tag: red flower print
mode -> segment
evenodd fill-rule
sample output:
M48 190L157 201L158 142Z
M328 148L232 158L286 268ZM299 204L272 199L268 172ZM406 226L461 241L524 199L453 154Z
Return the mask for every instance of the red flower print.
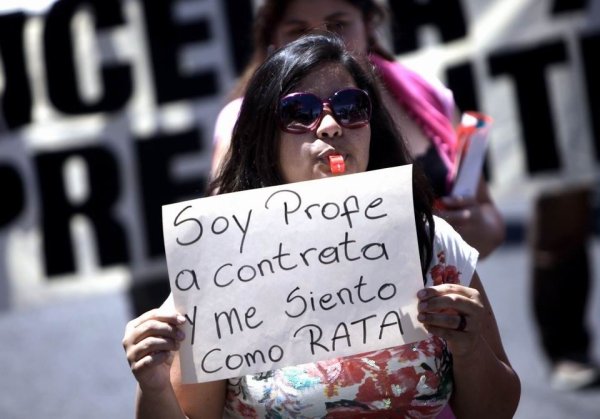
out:
M421 345L423 341L413 344L407 344L391 349L394 353L394 357L402 362L414 361L419 358L420 352L417 347L417 345Z
M258 416L256 410L252 407L244 403L238 401L238 402L234 403L237 405L234 409L238 414L244 418L254 419L259 417Z
M419 381L419 376L414 367L407 367L399 370L390 375L390 381L394 383L390 389L393 396L391 400L393 408L405 408L411 405L415 396L417 395L417 385Z
M440 338L436 336L432 336L429 338L421 341L416 344L417 352L422 353L427 357L437 357L441 353L441 349L444 345Z
M447 265L444 272L445 276L444 279L444 283L458 284L460 281L459 279L460 273L455 266L451 265Z
M439 263L431 268L430 273L433 281L433 285L439 285L448 283L455 284L460 283L460 273L455 266L451 265L447 265L445 262L445 253L446 252L442 251L437 254Z
M359 361L356 358L352 360L348 360L344 359L341 363L341 372L339 377L339 381L340 386L345 387L354 385L360 383L364 378L366 374L363 363Z
M430 388L437 391L438 388L440 383L440 377L435 372L431 371L426 371L424 372L425 380L425 385L426 385Z
M381 399L382 393L381 395L381 390L373 378L369 377L365 381L359 388L357 395L357 399L367 403L372 401ZM382 394L385 396L385 393Z

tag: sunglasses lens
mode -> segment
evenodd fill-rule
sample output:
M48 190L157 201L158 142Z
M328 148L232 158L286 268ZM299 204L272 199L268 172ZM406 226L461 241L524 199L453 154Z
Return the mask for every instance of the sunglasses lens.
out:
M289 132L304 132L309 131L314 128L313 126L316 120L320 117L322 110L322 104L319 98L311 94L301 93L287 96L282 99L280 103L279 116L283 129Z
M279 107L279 117L282 130L292 133L302 133L310 131L314 129L323 112L323 103L320 98L310 93L293 93L281 99ZM329 100L334 116L338 123L347 128L356 128L364 126L368 124L371 116L371 102L367 93L359 89L351 88L336 92Z
M341 125L350 128L357 127L365 125L369 122L371 114L371 103L369 97L364 91L356 89L349 89L337 92L331 100L332 109L336 116L336 118Z

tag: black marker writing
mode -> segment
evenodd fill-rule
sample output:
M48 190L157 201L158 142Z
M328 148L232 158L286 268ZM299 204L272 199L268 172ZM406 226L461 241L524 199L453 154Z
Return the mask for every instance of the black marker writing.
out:
M331 344L331 348L328 347L324 337L323 330L319 325L312 323L301 326L294 332L293 337L296 338L303 332L308 331L308 347L313 356L318 349L326 352L335 351L338 341L345 341L347 348L351 348L358 334L364 345L369 339L369 329L368 324L372 323L370 321L378 317L375 313L353 321L349 323L352 326L361 325L362 327L357 332L356 327L348 327L347 322L340 322L335 328L330 340ZM400 317L400 313L395 311L390 311L384 315L380 323L378 339L381 340L385 329L394 325L394 330L398 330L399 336L403 335L403 330ZM388 320L389 317L394 317L393 321Z
M188 205L179 212L175 218L173 225L176 227L186 222L194 222L198 227L198 232L196 236L192 239L188 241L184 242L177 238L176 241L179 245L186 246L190 245L198 241L202 236L203 232L203 228L202 223L198 220L194 218L187 218L179 221L179 217L192 206Z
M179 237L176 238L176 242L182 246L189 246L199 241L203 237L204 229L201 219L192 217L180 219L184 213L193 207L188 205L179 212L175 218L173 225L178 227L185 223L194 223L197 231L192 230L192 226L184 229L185 236L192 236L188 239L184 240ZM243 253L245 241L249 230L249 227L252 214L252 209L249 209L246 218L243 223L234 213L231 217L241 232L241 236L239 252ZM210 231L216 236L222 235L229 230L231 224L228 218L224 216L217 216L210 224Z
M234 335L234 319L237 324L239 332L243 332L244 330L237 308L232 308L229 312L225 311L218 313L214 312L214 319L218 338L221 339L222 338L221 329L221 318L225 318L226 322L226 326L229 326L230 335ZM251 318L256 314L256 307L251 307L246 310L244 317L244 323L248 329L254 329L260 326L263 322L263 321L253 324L250 323Z
M314 203L310 203L305 206L303 212L306 220L312 220L320 217L325 220L330 221L339 218L345 218L349 228L353 228L353 214L360 213L361 207L357 196L351 195L345 198L341 206L337 202ZM302 206L302 198L296 191L284 189L275 192L269 196L265 202L265 209L271 209L270 205L275 203L278 200L282 200L280 206L285 225L290 225L291 216L299 212ZM366 219L373 220L386 217L387 213L372 214L373 210L382 204L383 199L379 196L369 203L366 207L363 214Z
M319 249L312 247L296 253L289 253L283 243L279 242L277 253L270 257L261 258L258 262L237 267L230 263L225 263L217 268L213 276L213 283L218 287L222 288L232 285L236 279L240 282L247 283L252 281L259 277L264 277L277 274L283 271L287 271L319 265L341 264L345 262L354 262L364 259L371 261L376 261L382 259L389 260L386 244L382 242L369 243L361 247L355 241L349 238L349 232L344 232L344 240L335 245Z
M250 368L260 362L264 365L267 364L267 360L273 364L282 360L284 356L284 351L282 347L278 345L272 345L269 349L266 354L262 350L258 349L244 354L230 354L225 357L219 356L222 351L220 348L215 348L207 352L202 359L200 366L203 372L209 374L213 374L221 370L224 364L227 369L234 371L245 365Z
M200 290L200 287L197 281L197 277L195 271L193 270L184 269L177 274L175 281L176 288L182 291L187 291L194 287L198 290ZM186 286L182 286L181 283L183 280L187 280L190 284Z
M195 326L197 310L197 306L194 306L193 311L193 316L191 319L186 313L185 316L187 320L190 324L192 328L191 343L191 345L194 345L195 337Z

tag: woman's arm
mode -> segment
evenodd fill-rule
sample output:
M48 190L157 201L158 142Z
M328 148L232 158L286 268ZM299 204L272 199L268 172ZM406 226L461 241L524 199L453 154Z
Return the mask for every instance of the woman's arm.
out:
M485 258L505 240L505 225L502 216L493 202L483 175L479 182L476 197L456 197L450 196L441 198L443 209L438 211L437 215L443 218L454 227L457 232L472 246L478 250L481 259Z
M178 351L184 335L180 328L186 319L172 307L172 299L168 298L161 308L149 311L128 323L123 340L123 345L133 374L138 382L136 405L136 417L146 419L174 419L221 418L224 406L226 382L222 380L208 383L185 385L181 384L181 375Z
M173 385L174 391L179 403L189 419L222 419L225 402L227 380L222 380L205 383L191 384L181 384L181 372L178 354L175 355L175 361L171 370L171 381Z
M138 384L136 417L147 419L212 419L222 418L225 401L226 389L226 381L222 380L207 383L191 384L182 384L178 356L176 352L171 369L171 380L172 386L168 386L163 392L143 391Z
M136 417L148 419L157 418L186 418L179 405L170 382L170 371L174 357L174 352L178 350L183 335L179 328L185 320L181 315L170 309L161 308L148 311L137 318L130 321L127 325L122 343L132 372L138 382L138 387L136 405Z
M167 388L164 392L143 391L138 384L136 403L136 418L141 419L159 419L163 418L176 419L184 419L189 418L183 412L173 391L172 387Z
M454 284L445 284L424 289L420 292L419 317L429 332L445 339L453 358L453 369L455 386L451 401L452 410L458 418L512 418L516 410L520 396L520 380L510 364L504 350L492 308L477 273L474 273L470 287ZM466 321L464 330L456 330L461 323L460 315L464 316Z

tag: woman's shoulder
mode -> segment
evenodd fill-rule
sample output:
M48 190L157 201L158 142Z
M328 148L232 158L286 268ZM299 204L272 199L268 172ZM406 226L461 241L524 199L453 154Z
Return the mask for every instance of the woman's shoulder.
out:
M222 123L220 124L227 123L233 123L237 120L243 99L244 98L240 97L230 101L222 107L218 114L217 119L217 124Z
M459 240L461 242L462 238L459 234L445 219L438 216L434 214L435 232L435 236L436 240L445 241Z
M469 286L476 266L479 254L477 250L468 244L456 231L451 225L441 218L434 216L435 228L435 236L433 242L433 256L428 275L427 282L432 282L428 285L438 285L442 283L459 283Z
M225 115L231 112L235 112L238 113L242 103L243 99L243 97L239 97L232 100L225 104L219 113L219 115Z
M214 139L215 141L230 137L233 130L233 127L238 118L243 98L239 97L229 102L219 111L215 124L214 133Z

